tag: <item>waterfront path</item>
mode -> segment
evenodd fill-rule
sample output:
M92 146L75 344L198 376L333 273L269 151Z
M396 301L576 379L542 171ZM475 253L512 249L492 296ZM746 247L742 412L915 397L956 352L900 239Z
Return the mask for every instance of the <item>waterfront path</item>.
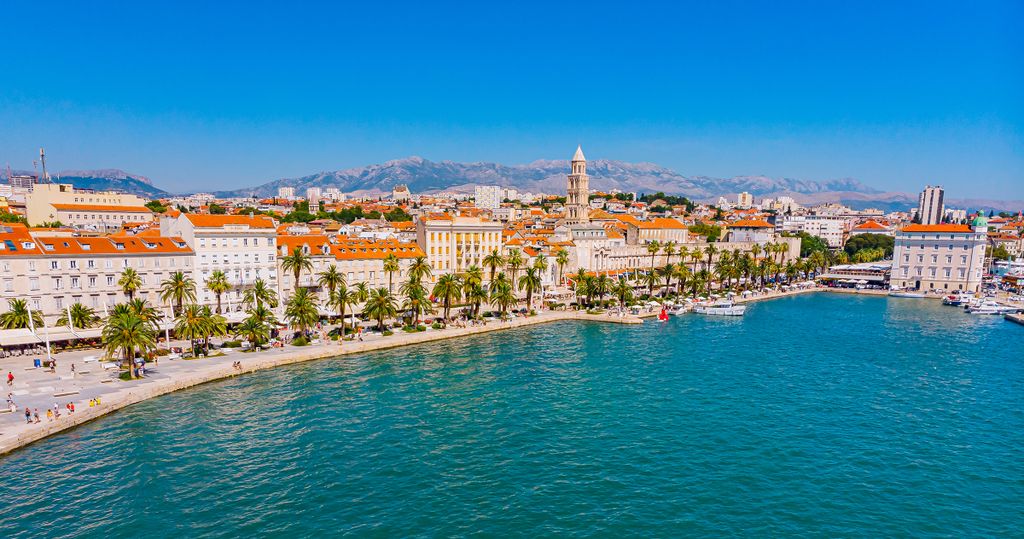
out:
M641 324L639 317L609 313L593 315L575 311L547 311L531 317L519 317L506 321L490 321L485 324L409 333L399 331L388 337L375 333L364 333L364 341L334 341L302 347L290 346L254 352L231 349L225 355L198 359L176 359L160 358L156 365L148 364L146 376L140 380L125 381L118 378L118 369L106 369L97 361L85 361L86 357L104 355L96 349L63 352L57 355L58 367L54 374L43 368L31 368L33 356L0 359L4 377L9 371L15 375L14 384L6 389L17 405L17 411L0 413L0 455L42 438L97 418L113 411L147 399L204 383L282 365L384 349L565 320L584 320L628 324ZM39 411L41 422L29 424L25 422L24 411L25 406ZM56 403L61 413L59 418L47 420L46 413ZM66 405L73 401L76 411L72 414L67 411ZM100 405L89 407L89 401L100 398ZM171 346L188 346L183 342L172 342ZM232 366L236 361L241 363L241 369ZM77 373L70 372L73 363Z

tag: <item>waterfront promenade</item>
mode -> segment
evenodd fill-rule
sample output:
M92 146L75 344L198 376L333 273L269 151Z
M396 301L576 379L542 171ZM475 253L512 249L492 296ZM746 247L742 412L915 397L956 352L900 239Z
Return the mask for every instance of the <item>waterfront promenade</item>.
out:
M627 324L643 323L638 317L628 315L592 314L576 311L546 311L530 317L519 317L506 321L490 321L485 324L411 333L398 332L386 337L376 333L365 333L363 341L334 341L301 347L290 346L254 352L244 352L240 349L227 349L226 355L206 358L172 360L165 357L147 368L147 377L133 381L124 381L117 378L118 369L105 369L97 362L85 362L86 358L101 353L94 349L59 353L57 373L41 368L31 368L32 356L0 359L0 369L15 374L14 386L6 388L18 406L17 411L0 414L0 455L45 437L92 420L119 409L141 401L208 382L288 364L372 351L565 320L577 320ZM39 410L41 422L28 424L23 415L25 406ZM45 412L57 404L61 414L59 418L48 420ZM72 415L64 406L72 401L76 409ZM100 405L90 407L89 402L98 397ZM76 374L71 372L71 364L75 364ZM240 362L240 369L233 366L234 362ZM183 342L171 345L188 345Z

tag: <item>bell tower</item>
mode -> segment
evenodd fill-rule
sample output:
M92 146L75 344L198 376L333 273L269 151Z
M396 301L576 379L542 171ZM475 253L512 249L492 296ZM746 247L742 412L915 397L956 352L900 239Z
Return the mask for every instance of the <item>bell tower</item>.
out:
M589 178L586 172L586 159L579 145L571 161L571 173L567 176L566 222L570 224L589 224Z

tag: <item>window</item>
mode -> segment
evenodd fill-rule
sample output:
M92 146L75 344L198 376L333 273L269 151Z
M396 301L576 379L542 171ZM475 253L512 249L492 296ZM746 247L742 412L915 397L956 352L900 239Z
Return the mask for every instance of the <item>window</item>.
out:
M71 280L71 288L74 289L79 289L80 287L80 282L79 277L72 277Z
M69 261L69 268L72 269L77 269L78 267L77 262L76 260L73 260Z
M91 259L87 261L87 268L90 269L94 269L95 265L94 260Z
M38 278L32 276L29 280L30 286L30 290L34 291L38 291L39 289L39 285Z
M107 286L113 286L114 284L114 277L109 275L106 278L106 282Z
M96 282L97 280L95 276L90 276L89 279L88 283L89 288L93 288L96 286Z
M53 288L54 290L58 290L62 289L62 278L60 277L54 277L53 280Z
M64 307L64 304L63 297L56 297L55 300L56 304L56 308L61 311Z
M59 261L53 260L55 261L51 261L50 266L51 269L54 270L60 269Z

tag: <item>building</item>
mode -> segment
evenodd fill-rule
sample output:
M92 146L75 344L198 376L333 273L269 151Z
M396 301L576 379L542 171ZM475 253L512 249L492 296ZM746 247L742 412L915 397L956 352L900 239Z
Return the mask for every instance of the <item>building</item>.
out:
M728 226L728 240L732 242L748 242L763 245L775 241L777 235L775 230L775 226L763 220L753 219L735 221Z
M940 224L944 215L944 192L941 186L926 186L919 196L919 203L917 213L919 223L925 225L931 225Z
M159 294L162 282L175 272L182 271L191 277L194 251L179 237L127 236L84 237L33 235L22 224L0 225L0 311L6 310L10 299L26 299L31 308L55 319L74 303L80 303L100 312L128 299L118 284L122 271L130 267L139 274L142 286L134 295L157 307L161 305Z
M16 175L12 174L8 179L9 186L14 189L31 190L36 181L37 177L30 175Z
M344 201L346 197L340 190L341 189L333 187L329 187L324 189L323 193L324 197L330 200L335 202Z
M289 200L295 200L295 187L279 187L277 197Z
M746 192L740 192L737 198L737 203L736 207L740 209L748 209L754 206L754 201L753 197L750 193Z
M394 187L392 193L391 197L393 201L398 202L408 202L411 198L411 193L407 185L403 184L399 184Z
M322 192L320 187L309 187L306 191L306 200L307 200L310 212L315 213L319 210L319 204L322 197Z
M221 299L231 302L240 302L244 287L251 285L259 278L280 294L277 277L276 224L271 218L264 216L190 214L182 213L175 217L161 218L161 235L181 237L195 253L194 270L197 288L197 298L200 303L211 305L216 303L216 296L206 288L206 281L214 270L223 270L234 289Z
M830 248L837 249L842 247L845 243L847 232L847 228L851 221L847 218L839 215L793 215L777 220L776 225L777 231L792 233L803 232L823 239Z
M502 200L503 188L499 186L475 186L474 195L474 203L477 208L494 210L500 207Z
M625 240L628 245L645 245L654 241L664 244L670 242L678 244L690 242L691 238L687 226L677 219L660 217L645 221L638 220L629 216L618 216L626 226Z
M305 235L293 236L279 235L277 239L278 253L278 280L283 297L289 297L295 290L294 274L281 266L280 260L298 248L311 257L312 269L301 272L299 285L316 290L321 303L325 306L328 300L326 292L318 284L319 274L333 264L345 276L346 282L350 287L363 281L373 288L387 287L390 279L394 284L394 292L404 279L413 260L424 255L423 251L416 243L402 242L392 239L385 240L338 237L332 238L322 235ZM385 272L383 266L385 257L392 254L399 260L399 271L392 275Z
M589 224L589 178L586 172L586 159L579 145L571 161L571 173L567 176L566 224Z
M876 234L892 236L895 234L892 228L881 224L873 220L868 220L853 227L849 234L851 236L863 234Z
M503 247L502 224L496 221L490 221L477 217L439 215L425 217L417 222L417 243L423 251L433 270L433 280L443 273L462 273L471 265L483 267L483 259L494 250L501 251Z
M985 252L987 244L987 220L980 215L971 225L945 224L911 224L897 232L895 239L891 285L895 288L942 292L955 291L977 292L981 285L984 272Z
M104 232L120 229L123 222L135 222L152 219L152 212L145 207L146 201L136 195L112 192L101 192L75 189L71 184L61 184L39 183L26 196L26 217L32 226L59 220L64 225Z

